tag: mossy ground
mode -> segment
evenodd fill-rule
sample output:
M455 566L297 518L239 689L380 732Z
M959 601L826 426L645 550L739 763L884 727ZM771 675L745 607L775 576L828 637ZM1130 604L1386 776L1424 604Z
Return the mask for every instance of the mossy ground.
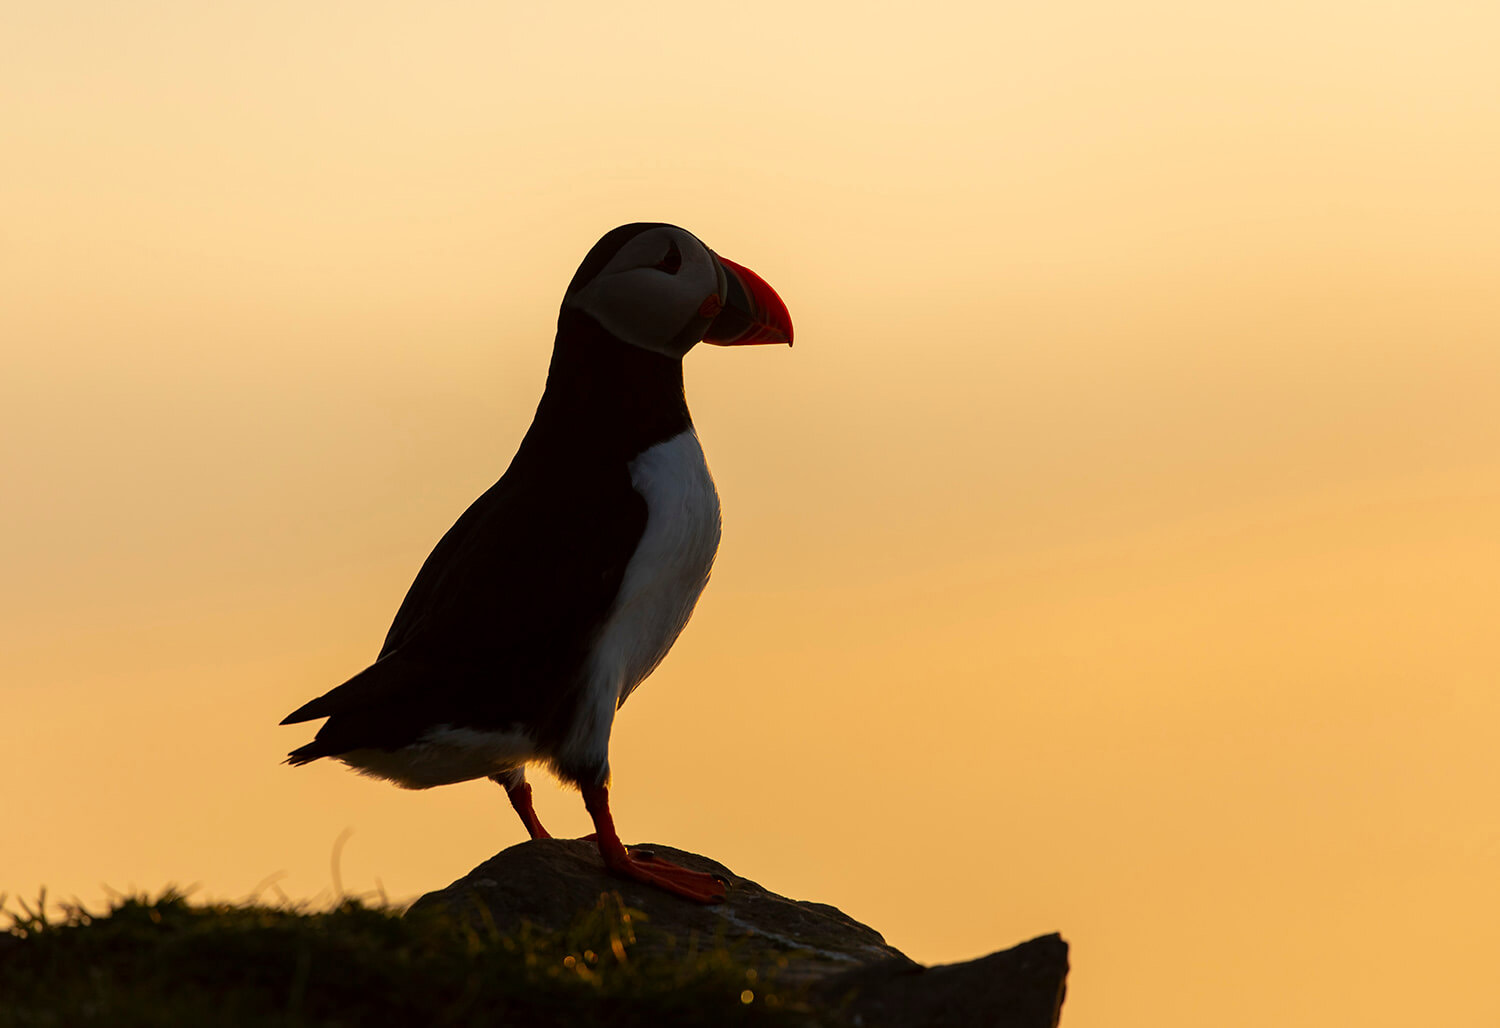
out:
M323 911L287 905L196 903L171 890L154 899L128 896L99 914L72 905L49 917L44 904L22 904L0 931L0 1026L91 1026L172 1028L290 1026L407 1026L550 1025L669 1026L796 1025L810 1022L796 996L773 989L730 950L709 940L666 956L632 956L637 932L651 930L613 894L605 894L565 932L479 930L442 918L402 918L397 908L350 899Z

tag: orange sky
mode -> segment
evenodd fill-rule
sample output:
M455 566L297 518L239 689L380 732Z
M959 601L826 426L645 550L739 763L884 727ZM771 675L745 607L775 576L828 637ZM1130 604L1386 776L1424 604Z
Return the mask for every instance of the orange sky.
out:
M688 3L512 11L500 4L31 4L0 9L0 475L0 647L6 655L0 891L79 894L198 881L211 896L243 896L274 873L289 896L327 894L333 841L348 827L343 882L405 898L444 884L524 834L495 787L482 783L409 794L322 764L294 772L277 761L308 734L278 718L369 662L418 564L459 511L502 472L539 396L561 289L595 238L626 220L673 220L772 281L794 312L798 347L690 354L688 394L723 499L726 533L712 584L675 652L620 715L612 753L622 834L700 849L775 890L840 906L922 961L962 960L1055 929L1074 944L1068 1026L1492 1025L1500 1020L1500 713L1494 621L1500 566L1500 190L1499 13L1476 4L1100 4L766 5L729 13ZM554 831L587 831L578 798L542 780L538 806Z

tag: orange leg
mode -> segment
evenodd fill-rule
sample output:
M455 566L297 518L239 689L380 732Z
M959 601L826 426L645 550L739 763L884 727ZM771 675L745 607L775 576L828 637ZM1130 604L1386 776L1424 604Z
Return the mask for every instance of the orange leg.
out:
M607 788L602 785L582 788L584 801L596 827L595 839L606 867L616 875L648 884L693 901L708 904L722 902L727 894L723 881L711 875L693 871L652 856L632 857L619 838L609 809Z
M551 839L550 835L541 823L534 809L531 786L523 780L514 783L497 780L505 787L509 800L527 829L532 839Z

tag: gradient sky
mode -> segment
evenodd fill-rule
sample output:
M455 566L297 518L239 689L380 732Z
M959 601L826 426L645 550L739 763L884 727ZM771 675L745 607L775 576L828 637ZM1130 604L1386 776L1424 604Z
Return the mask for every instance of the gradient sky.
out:
M794 312L798 347L691 353L688 396L724 501L725 537L713 581L682 641L615 723L615 804L623 835L701 850L777 891L839 905L921 961L963 960L1057 929L1074 945L1067 1026L1484 1025L1500 1023L1500 664L1494 616L1500 568L1500 12L1477 3L760 4L729 10L695 4L183 3L0 6L0 652L4 652L0 891L78 895L197 882L208 896L245 897L272 876L290 897L328 896L333 843L347 827L343 884L404 899L443 885L524 834L498 789L484 782L408 794L325 763L294 771L278 761L309 734L279 717L367 664L418 565L449 523L503 471L539 397L561 290L598 235L627 220L672 220L773 282ZM588 831L579 798L541 779L538 807L555 832Z

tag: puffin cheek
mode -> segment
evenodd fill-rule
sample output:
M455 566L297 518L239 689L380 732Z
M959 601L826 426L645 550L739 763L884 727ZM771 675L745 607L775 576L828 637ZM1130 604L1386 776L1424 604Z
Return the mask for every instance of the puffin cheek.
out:
M697 344L708 330L711 320L695 314L672 339L668 345L671 351L680 355L685 354Z
M618 274L596 283L584 295L582 308L619 339L647 349L658 349L675 334L680 324L681 307L674 311L670 302L665 302L659 288L660 273L647 269L639 269Z

